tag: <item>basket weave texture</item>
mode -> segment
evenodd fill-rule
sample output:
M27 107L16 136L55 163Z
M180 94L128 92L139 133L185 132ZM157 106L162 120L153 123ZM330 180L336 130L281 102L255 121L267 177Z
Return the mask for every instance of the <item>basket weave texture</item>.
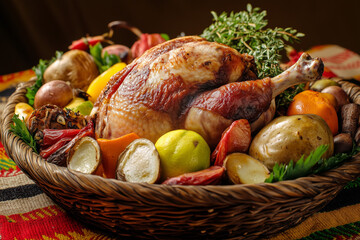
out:
M26 87L34 83L28 82L19 85L16 91L10 98L3 112L1 120L1 133L2 141L7 153L25 173L39 185L53 200L77 219L88 224L101 228L107 231L115 233L123 239L127 237L165 239L180 239L185 237L191 239L256 239L269 236L285 230L299 223L312 214L319 210L337 195L346 183L360 176L360 158L359 154L339 167L322 174L281 182L244 185L210 186L173 186L154 184L139 184L122 182L114 179L107 179L97 176L71 172L66 168L56 166L45 161L20 139L10 131L15 105L20 102L25 102Z

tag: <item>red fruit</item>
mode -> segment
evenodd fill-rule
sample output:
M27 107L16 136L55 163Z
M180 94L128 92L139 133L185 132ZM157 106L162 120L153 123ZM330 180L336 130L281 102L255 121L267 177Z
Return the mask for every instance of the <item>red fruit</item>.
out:
M164 38L162 38L160 34L142 34L139 40L135 42L131 48L132 57L135 59L136 58L140 56L147 50L153 47L158 44L162 43L166 41Z
M186 173L182 175L165 180L162 184L175 185L215 185L220 184L224 173L224 168L219 166L212 166L212 167L199 171L196 172Z
M243 153L247 152L251 142L251 128L249 122L245 119L241 119L233 122L223 133L221 139L216 148L212 154L211 158L215 166L223 166L223 163L226 157L229 153L238 152Z

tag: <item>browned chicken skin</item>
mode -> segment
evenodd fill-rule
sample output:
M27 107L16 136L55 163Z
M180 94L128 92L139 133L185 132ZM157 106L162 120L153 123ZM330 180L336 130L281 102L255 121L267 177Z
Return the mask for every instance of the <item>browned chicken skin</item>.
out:
M137 133L141 137L147 138L154 142L163 134L172 130L182 128L189 129L199 132L213 148L219 139L223 130L234 120L244 118L251 122L257 119L269 106L272 99L279 90L304 81L317 80L319 73L318 69L322 64L319 60L314 65L307 64L307 70L312 72L311 76L301 80L304 68L293 68L295 73L281 76L272 79L268 78L254 81L243 81L256 79L254 62L252 57L246 54L240 54L235 50L225 45L207 41L199 37L190 36L175 39L156 46L146 52L113 77L95 104L92 115L95 119L96 126L95 130L98 137L112 139L133 132ZM283 83L287 78L294 79L291 83ZM315 62L306 56L303 60Z

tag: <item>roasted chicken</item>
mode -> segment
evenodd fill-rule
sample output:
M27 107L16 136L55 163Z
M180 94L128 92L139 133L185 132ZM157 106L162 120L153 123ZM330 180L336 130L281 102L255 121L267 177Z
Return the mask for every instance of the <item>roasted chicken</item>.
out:
M250 123L256 120L264 112L268 109L272 99L285 89L300 82L313 81L321 77L323 65L320 59L312 59L306 53L302 56L299 62L282 74L271 79L256 80L256 70L253 57L246 54L240 54L235 50L225 45L207 41L199 37L190 36L179 38L162 43L145 52L142 56L136 59L123 70L114 75L96 102L91 115L95 120L95 130L97 137L112 139L133 132L154 142L162 135L171 130L183 128L196 131L202 135L211 147L215 147L220 138L222 132L236 119L247 119Z

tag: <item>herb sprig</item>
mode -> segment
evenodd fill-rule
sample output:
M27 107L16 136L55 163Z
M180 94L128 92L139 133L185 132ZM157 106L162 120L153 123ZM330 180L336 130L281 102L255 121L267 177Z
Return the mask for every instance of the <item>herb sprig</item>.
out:
M48 66L61 57L63 53L59 51L56 51L55 56L50 60L44 60L40 59L38 65L32 68L36 75L37 79L33 86L27 88L27 91L26 96L28 100L28 104L32 106L34 105L34 102L35 96L40 87L42 86L43 82L43 75Z
M25 120L20 120L19 116L18 114L14 114L13 118L12 116L12 120L14 123L14 125L11 125L11 131L17 135L33 149L35 153L38 153L36 143L33 137L28 130L24 121Z
M108 54L108 52L105 52L102 56L102 51L103 47L102 47L101 43L97 43L96 45L92 46L90 44L90 53L94 59L100 73L104 72L105 71L115 64L119 62L121 62L121 60L119 56L112 54Z
M254 56L259 73L259 78L269 77L273 77L281 73L280 62L281 57L280 53L285 47L284 40L292 43L299 40L299 38L305 35L290 27L286 28L265 29L268 23L268 22L265 18L267 14L266 10L260 12L260 8L252 8L252 4L247 4L247 11L241 11L237 13L231 12L229 15L225 12L218 16L215 12L211 12L214 22L202 32L201 36L210 41L214 41L225 44L237 50L241 53L247 53Z
M335 167L356 154L360 152L360 148L354 144L352 151L348 153L340 153L333 156L327 159L323 159L322 156L327 150L329 146L327 145L322 145L317 148L304 160L304 154L296 163L292 160L287 164L275 164L272 172L269 177L264 181L269 183L281 181L294 179L312 174L317 174L326 171Z

